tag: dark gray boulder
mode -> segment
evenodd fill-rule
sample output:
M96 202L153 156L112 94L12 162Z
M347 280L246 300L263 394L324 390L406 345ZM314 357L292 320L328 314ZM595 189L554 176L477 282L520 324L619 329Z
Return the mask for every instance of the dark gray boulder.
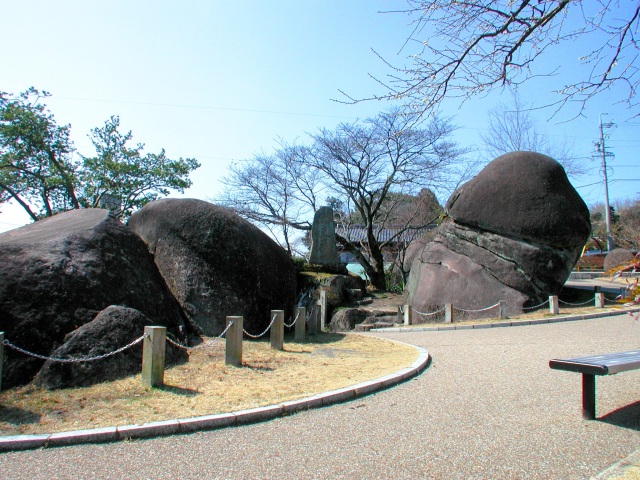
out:
M583 247L590 233L590 218L587 206L570 183L562 166L550 157L532 152L514 152L500 156L492 161L474 178L457 189L448 200L445 207L446 214L459 224L520 240L562 248Z
M150 203L132 215L127 225L144 240L169 288L189 319L208 335L218 335L224 330L226 316L244 315L245 330L258 335L270 323L270 310L286 310L286 319L291 316L296 294L296 275L292 260L284 250L259 229L230 210L204 201L192 199L162 199Z
M358 324L363 323L365 320L371 313L365 310L354 308L344 308L336 311L331 318L327 329L331 332L346 332L354 329L355 325Z
M109 306L98 314L95 319L67 335L62 345L51 353L52 358L90 358L106 354L125 346L142 336L145 326L154 325L150 319L137 310L120 306ZM39 387L49 389L86 386L113 380L140 373L142 360L142 341L124 351L99 360L83 362L64 363L48 360L37 374L34 384ZM169 365L188 360L187 352L167 342L165 352L165 364Z
M184 327L183 318L176 302L166 288L142 240L104 209L83 209L62 213L15 230L0 234L0 329L11 343L32 352L47 356L64 341L66 335L94 319L98 313L110 305L121 305L134 308L145 314L156 325L166 326L175 332ZM5 348L5 362L3 372L3 387L7 388L30 382L44 362L36 358L19 353L10 348ZM104 344L105 348L121 346Z
M438 310L447 303L464 310L481 310L502 300L507 302L507 314L521 313L524 308L541 304L549 295L558 293L572 270L590 233L589 211L571 185L562 167L549 157L531 152L515 152L500 157L492 162L473 179L456 190L447 203L446 209L449 219L440 226L433 241L425 245L415 257L406 287L408 302L417 310L425 312ZM497 310L469 313L469 317L497 315Z

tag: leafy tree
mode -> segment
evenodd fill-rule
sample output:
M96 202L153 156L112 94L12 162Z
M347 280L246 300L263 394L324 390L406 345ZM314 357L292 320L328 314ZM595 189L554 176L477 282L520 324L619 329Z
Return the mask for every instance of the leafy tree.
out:
M95 157L82 157L82 162L73 158L75 150L70 138L70 125L60 126L41 100L51 95L32 87L17 96L0 91L0 203L14 201L21 206L34 221L70 209L101 206L107 194L112 203L117 203L116 213L121 218L126 218L133 210L158 197L169 193L169 188L181 191L190 186L189 173L200 165L195 159L169 160L163 150L158 154L142 154L143 144L132 148L126 145L131 139L131 131L124 135L118 133L119 117L111 117L102 129L94 129L90 136L97 152Z
M422 188L454 189L461 176L457 168L464 152L449 138L454 129L449 120L434 117L426 126L416 126L415 117L405 115L396 109L361 122L339 124L334 130L320 129L318 133L310 135L311 145L284 151L280 150L265 163L257 157L233 171L225 181L229 189L217 200L229 206L257 203L262 207L260 222L288 226L303 230L310 230L309 216L318 207L317 196L320 192L326 192L334 205L339 205L343 214L342 221L360 225L366 230L366 239L362 241L338 236L338 241L358 259L375 288L385 288L384 259L382 253L385 244L393 241L409 229L417 228L422 221L419 210L401 209L401 205L406 204L406 195L416 195ZM253 181L256 177L254 170L265 172L276 164L280 165L276 170L284 169L285 159L290 159L294 172L291 193L285 198L280 190ZM384 241L379 239L379 231L401 219L400 225L394 224L396 236ZM267 204L279 204L284 199L295 199L296 209L266 209ZM237 209L240 213L252 219L245 210Z
M541 76L553 77L561 66L563 45L585 45L581 62L589 67L587 75L572 82L560 79L556 91L560 97L555 103L558 109L568 102L577 102L580 108L596 95L605 93L611 101L625 102L638 115L635 98L639 80L637 31L640 20L640 1L603 0L587 2L572 0L502 0L490 1L468 0L407 0L409 7L399 12L410 17L414 26L412 34L405 44L406 48L416 47L408 66L394 67L388 81L380 80L389 92L376 98L406 98L416 112L430 112L445 98L464 98L487 93L496 88L516 86ZM555 58L558 67L542 71L539 60L543 57L548 60ZM619 84L622 94L613 90Z
M129 217L133 211L158 198L169 194L171 189L181 192L192 185L188 175L201 165L192 158L173 160L167 158L163 148L158 154L143 154L144 144L138 144L132 147L128 145L132 138L131 130L125 134L119 133L120 121L119 116L112 116L103 127L93 129L89 136L96 150L96 157L83 157L83 164L79 176L82 192L82 206L97 208L110 203L117 217L124 219Z
M532 105L523 103L516 93L511 104L501 103L489 111L488 133L480 134L489 160L513 151L532 151L550 156L562 164L568 175L573 176L584 174L585 170L579 160L575 158L571 149L566 143L553 141L547 136L540 133L534 120L531 115Z
M32 87L16 97L4 92L0 92L0 187L2 191L0 202L13 200L19 204L34 221L70 208L79 208L79 203L75 193L77 179L75 175L78 165L72 160L73 145L69 138L70 126L58 126L53 116L46 108L41 99L48 97L49 93L39 91Z

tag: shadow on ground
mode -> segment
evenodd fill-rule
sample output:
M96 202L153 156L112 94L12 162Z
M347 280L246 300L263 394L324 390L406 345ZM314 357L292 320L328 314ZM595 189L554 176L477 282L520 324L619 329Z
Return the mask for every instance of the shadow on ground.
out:
M13 407L6 407L0 406L0 418L2 418L2 421L13 425L32 424L38 424L42 415L34 413L30 411L19 408Z
M597 419L602 422L621 427L640 431L640 401L638 401L615 410Z

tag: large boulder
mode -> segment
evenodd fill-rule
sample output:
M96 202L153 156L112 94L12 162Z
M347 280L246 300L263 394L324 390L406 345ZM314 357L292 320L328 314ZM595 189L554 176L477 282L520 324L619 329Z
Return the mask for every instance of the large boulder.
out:
M630 251L626 249L619 248L615 248L609 252L606 256L604 260L603 268L605 272L606 272L622 265L632 262L635 258L634 254Z
M224 329L227 316L243 315L245 329L252 333L261 333L270 321L270 310L285 310L291 315L296 293L296 275L292 260L283 249L259 229L230 210L204 201L192 199L162 199L150 203L132 215L129 221L129 228L143 239L167 285L187 316L207 335L219 335Z
M531 152L515 152L497 158L476 176L453 193L445 206L449 219L440 226L433 241L424 246L415 257L407 285L408 302L417 310L426 312L436 310L449 302L459 309L480 310L503 300L507 302L508 314L520 313L525 308L539 304L552 294L557 294L563 286L580 254L590 232L589 212L585 204L569 182L562 166L549 157Z
M145 327L154 324L149 318L137 310L120 306L109 306L97 315L94 320L80 327L66 336L63 344L50 354L54 358L91 358L111 353L115 350L114 346L123 347L140 338ZM86 386L113 380L140 373L142 357L142 341L121 352L98 360L77 362L60 362L48 360L40 370L34 381L36 386L49 389ZM167 342L165 350L165 364L169 365L189 359L186 351Z
M167 289L143 241L104 209L82 209L59 214L24 227L0 234L0 329L11 343L28 351L47 356L64 341L66 335L94 319L99 312L111 305L119 305L135 308L148 317L154 325L166 326L176 333L185 327L179 307ZM30 382L44 362L39 359L19 353L10 348L5 348L6 357L3 372L3 387L10 387ZM107 350L121 346L105 338L100 347Z

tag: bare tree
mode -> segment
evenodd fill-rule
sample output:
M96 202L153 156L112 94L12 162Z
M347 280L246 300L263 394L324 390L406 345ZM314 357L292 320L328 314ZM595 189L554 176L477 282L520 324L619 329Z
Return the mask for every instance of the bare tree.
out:
M386 81L377 79L388 89L388 93L371 98L407 99L416 113L431 112L444 99L449 97L466 98L479 94L486 94L497 87L516 86L538 76L554 76L561 65L546 71L535 68L543 56L548 59L554 49L562 49L563 44L578 44L587 37L598 42L594 49L591 42L584 42L586 50L579 59L591 68L586 77L569 84L559 83L557 90L560 98L554 103L558 109L568 102L578 102L580 110L595 95L605 92L613 97L613 87L622 85L625 92L617 101L626 102L634 115L638 115L636 96L639 81L637 32L640 19L640 2L627 0L597 0L586 2L574 0L407 0L409 8L396 12L410 15L414 29L404 47L416 48L408 66L395 67L389 63L394 72Z
M270 230L292 252L292 230L310 230L312 214L320 206L317 196L321 194L342 212L339 222L345 227L357 224L366 231L364 238L351 238L347 235L336 237L344 248L353 253L376 288L385 289L383 248L404 233L431 222L434 218L426 218L423 209L414 203L413 208L407 204L407 196L416 196L424 187L449 193L461 182L460 166L465 152L449 139L454 129L450 121L435 117L425 126L416 126L415 117L403 115L398 109L378 115L364 122L342 123L333 130L323 129L312 135L309 146L290 146L282 144L273 155L260 155L232 167L224 182L227 187L222 195L214 201L236 209L240 215ZM390 225L394 226L394 236L381 240L379 233Z
M259 154L250 159L232 165L227 176L221 179L226 188L222 194L213 200L235 210L243 217L267 229L275 239L279 240L290 254L294 253L293 230L311 230L311 224L308 218L318 207L319 176L317 171L306 168L298 160L302 146L289 145L281 141L275 152L271 155Z
M540 132L531 114L532 105L524 103L516 93L511 104L501 103L489 111L489 119L487 132L481 135L488 161L512 151L533 151L549 156L561 163L569 176L578 176L584 174L586 170L579 160L574 155L571 147L565 142L558 140L554 140Z
M379 233L399 218L395 214L404 195L415 195L424 188L453 189L460 180L459 173L455 168L465 152L449 139L454 129L450 121L434 117L425 128L418 128L415 123L415 117L402 114L399 110L395 109L367 120L364 124L341 124L334 130L321 129L319 133L312 136L314 142L302 162L322 173L325 178L326 188L335 195L345 199L349 222L357 222L364 230L364 237L351 238L347 235L337 235L338 241L355 256L364 269L373 286L379 289L385 289L385 278L383 248L394 241L408 230L423 227L420 216L422 209L416 209L403 219L389 238L381 239ZM342 231L350 232L348 224Z

